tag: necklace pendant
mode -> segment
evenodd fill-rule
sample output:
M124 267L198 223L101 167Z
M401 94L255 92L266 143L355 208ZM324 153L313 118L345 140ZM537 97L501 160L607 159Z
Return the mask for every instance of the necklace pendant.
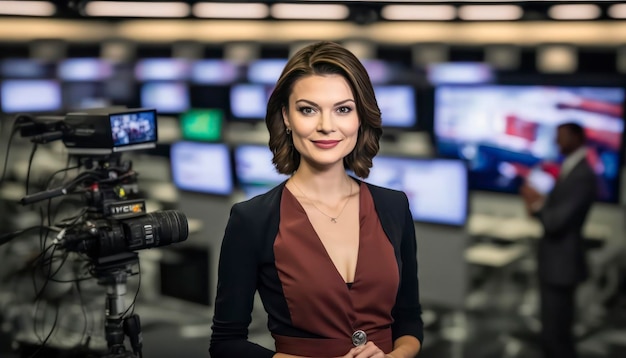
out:
M336 223L337 223L336 218L331 218L331 222Z

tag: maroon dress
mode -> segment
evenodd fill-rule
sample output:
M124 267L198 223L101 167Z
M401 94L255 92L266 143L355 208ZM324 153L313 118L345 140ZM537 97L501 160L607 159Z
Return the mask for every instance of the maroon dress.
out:
M391 326L393 319L391 312L396 300L400 276L393 246L383 230L370 192L366 185L360 185L359 206L359 250L354 281L349 287L339 273L308 218L304 209L288 189L283 190L280 206L281 217L278 233L273 246L276 266L293 325L324 338L313 338L291 337L274 334L277 352L308 357L335 357L344 355L354 346L352 336L358 330L365 331L368 340L373 342L387 354L393 349Z

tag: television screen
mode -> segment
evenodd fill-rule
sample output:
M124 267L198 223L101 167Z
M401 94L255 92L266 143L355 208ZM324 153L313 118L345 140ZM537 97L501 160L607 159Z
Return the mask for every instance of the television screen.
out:
M470 170L470 188L489 191L517 193L521 184L529 177L532 182L540 181L544 191L550 189L550 180L537 171L549 174L556 179L562 159L555 141L558 124L574 121L584 127L588 141L588 159L598 176L600 187L598 200L608 202L619 202L619 192L620 153L622 146L624 88L531 86L445 86L437 88L435 94L435 135L439 154L446 157L460 158L468 161Z
M267 84L273 86L275 85L287 62L287 59L261 59L250 62L248 66L248 73L247 80L252 83Z
M231 87L230 96L231 114L236 118L241 119L260 120L265 118L267 102L271 93L271 87L261 84L236 84Z
M206 85L192 85L189 87L191 106L193 108L209 108L222 110L225 114L230 112L230 86Z
M1 84L0 92L2 111L6 113L29 112L49 112L60 111L62 104L61 88L58 82L51 80L6 80Z
M193 109L182 114L180 118L181 132L182 137L184 140L197 141L203 141L212 142L221 140L222 135L223 113L220 109Z
M362 63L367 71L371 81L374 84L383 84L389 82L392 78L392 73L393 71L391 67L388 63L382 60L372 59L363 59Z
M466 163L461 160L441 159L430 159L384 156L378 156L373 158L373 165L368 178L364 181L377 185L402 191L406 194L409 200L409 205L414 221L419 222L457 226L461 226L466 223L468 215L468 194L467 171Z
M71 59L66 59L61 61L58 66L58 78L65 81L98 81L106 79L112 75L113 67L110 63L103 59L91 58L75 58Z
M415 89L409 85L380 85L374 87L377 102L382 114L382 123L383 127L409 128L417 125L417 111Z
M105 87L102 83L84 82L72 82L62 84L62 90L63 106L65 110L70 110L107 107L111 105L111 101L108 100L105 93Z
M186 80L189 78L190 66L189 62L183 59L167 58L149 58L138 60L135 67L135 78L139 81L149 81L172 80Z
M247 199L263 193L280 183L289 178L289 176L277 172L272 162L273 156L271 150L266 146L250 144L241 144L235 147L234 153L235 171L237 180Z
M224 60L213 59L197 60L192 64L191 73L191 81L197 84L228 84L237 80L239 73L238 74L239 69L235 63Z
M24 79L28 78L35 79L53 78L55 74L54 67L56 66L52 63L36 59L20 58L9 58L0 61L0 77L7 78L16 79L20 78Z
M170 159L173 181L174 185L181 190L202 193L220 195L230 195L233 190L233 183L231 161L229 148L226 144L220 143L176 142L171 146L170 155Z
M141 106L145 108L154 108L161 113L182 113L189 109L190 103L188 89L185 83L179 82L150 82L142 85L140 90Z
M156 142L157 140L157 134L156 113L153 111L141 111L143 112L132 113L116 114L110 116L111 131L115 147Z
M493 82L495 75L493 69L487 63L471 62L448 62L446 63L436 63L428 65L426 71L429 82L434 85L455 84L483 84Z

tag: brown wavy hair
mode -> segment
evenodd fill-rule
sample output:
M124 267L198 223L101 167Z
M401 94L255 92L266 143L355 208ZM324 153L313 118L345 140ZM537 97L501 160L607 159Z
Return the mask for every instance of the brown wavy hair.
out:
M287 134L282 115L283 108L289 109L289 97L292 92L295 82L304 77L315 75L342 75L350 86L355 97L355 102L360 124L356 145L352 152L343 159L345 168L353 171L358 177L367 178L372 166L372 160L379 150L379 141L382 134L381 113L377 103L373 87L366 69L354 54L337 43L326 41L322 41L309 45L295 53L286 64L268 101L266 117L266 124L270 134L269 147L273 154L273 162L278 172L282 174L293 174L299 166L301 157L293 145L291 135Z

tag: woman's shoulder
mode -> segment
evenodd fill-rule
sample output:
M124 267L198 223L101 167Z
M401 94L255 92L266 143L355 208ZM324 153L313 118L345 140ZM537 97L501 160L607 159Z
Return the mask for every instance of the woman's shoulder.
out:
M386 202L398 204L398 201L407 201L407 195L402 191L381 186L375 185L370 183L364 182L371 194L375 202L388 203Z
M250 214L256 216L262 216L264 213L268 214L272 212L274 208L278 209L279 207L283 189L285 185L286 181L281 183L264 193L244 201L240 202L234 204L232 210L244 215Z

